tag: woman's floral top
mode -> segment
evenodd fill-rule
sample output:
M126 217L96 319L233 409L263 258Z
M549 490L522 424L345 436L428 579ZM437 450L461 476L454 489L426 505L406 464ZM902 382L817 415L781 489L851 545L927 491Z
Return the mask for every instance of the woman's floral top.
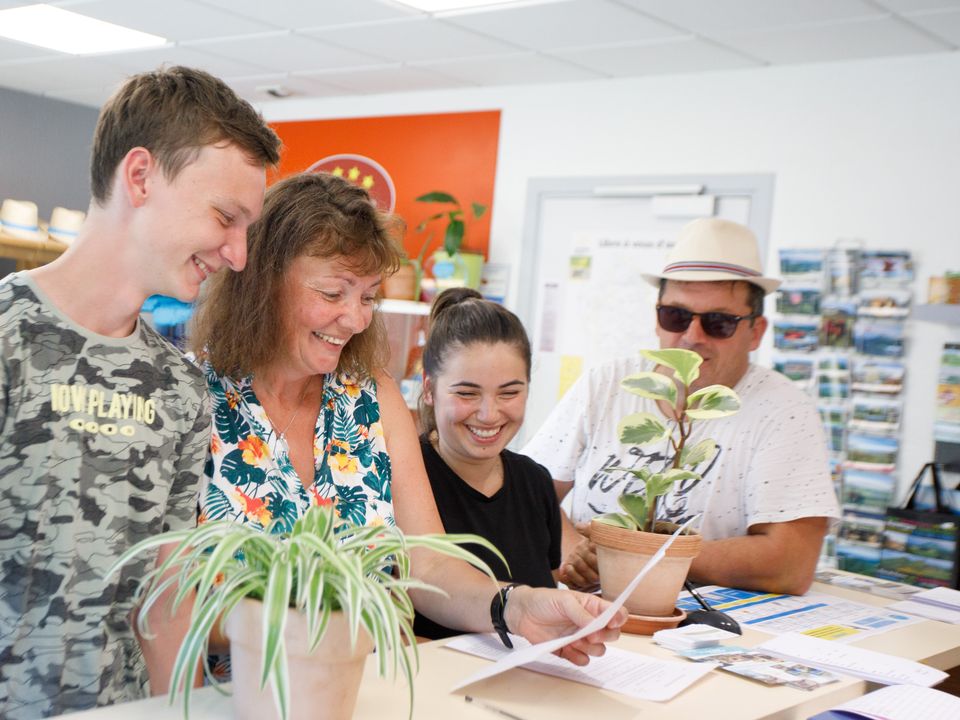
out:
M314 444L315 472L312 485L305 488L290 462L286 441L274 428L252 389L252 376L239 381L217 375L207 363L204 367L213 406L213 429L200 497L200 522L227 518L277 532L290 532L295 521L312 505L333 503L339 516L360 525L395 524L391 496L391 467L382 429L376 384L372 379L358 382L345 374L325 375L322 407L316 423Z

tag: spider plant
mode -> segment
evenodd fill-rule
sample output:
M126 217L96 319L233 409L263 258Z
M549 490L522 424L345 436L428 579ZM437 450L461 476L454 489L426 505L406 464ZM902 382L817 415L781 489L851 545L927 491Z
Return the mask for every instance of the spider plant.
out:
M264 651L261 668L260 689L270 680L279 716L285 720L291 703L284 643L284 632L289 608L305 614L311 651L321 642L332 612L339 610L347 616L353 645L364 628L375 642L379 675L402 668L409 687L411 717L413 708L413 677L419 662L412 625L414 610L408 591L416 589L443 591L410 577L410 549L423 548L472 563L496 581L490 567L460 545L472 542L502 556L486 539L468 534L407 536L394 526L359 526L339 519L331 506L314 506L298 519L290 532L270 533L228 520L203 523L195 528L164 533L137 544L117 560L110 573L140 554L174 542L177 546L166 561L142 579L137 591L138 627L148 637L147 613L165 591L174 589L173 610L195 595L189 628L176 657L170 683L171 704L182 691L184 716L188 714L192 680L202 657L207 676L208 639L212 630L243 598L261 599L264 605L262 634Z

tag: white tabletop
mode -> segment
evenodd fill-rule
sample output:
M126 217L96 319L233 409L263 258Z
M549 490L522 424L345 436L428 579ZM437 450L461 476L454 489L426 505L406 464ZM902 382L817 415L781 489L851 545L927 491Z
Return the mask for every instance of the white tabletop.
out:
M452 694L448 689L489 661L444 648L446 640L420 644L420 670L415 683L414 718L472 718L492 720L497 716L489 709L465 702L464 695L470 695L523 720L656 720L709 716L711 720L778 719L802 719L863 693L868 689L866 682L846 678L812 692L784 687L770 687L720 671L713 672L667 703L648 702L517 668ZM960 665L960 626L925 621L862 639L856 645L924 662L943 671ZM405 682L377 678L375 659L371 656L367 665L354 718L407 720L408 698ZM174 719L181 717L180 705L169 707L166 696L70 715L78 720ZM189 716L194 720L218 720L232 717L229 698L222 698L212 687L196 691ZM672 652L655 645L649 637L623 635L616 646L664 659L676 659ZM885 605L892 601L844 588L816 583L812 592L831 594L866 604ZM753 646L770 637L766 634L746 628L740 645Z

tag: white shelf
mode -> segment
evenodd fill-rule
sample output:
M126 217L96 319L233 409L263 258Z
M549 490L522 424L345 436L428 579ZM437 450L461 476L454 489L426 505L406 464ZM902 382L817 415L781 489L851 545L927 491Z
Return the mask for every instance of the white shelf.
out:
M914 307L913 311L911 315L911 319L927 322L932 322L955 326L960 326L960 305L956 304L922 304Z
M380 303L379 307L382 312L392 314L428 316L430 313L431 305L427 303L404 300L390 299L383 299Z

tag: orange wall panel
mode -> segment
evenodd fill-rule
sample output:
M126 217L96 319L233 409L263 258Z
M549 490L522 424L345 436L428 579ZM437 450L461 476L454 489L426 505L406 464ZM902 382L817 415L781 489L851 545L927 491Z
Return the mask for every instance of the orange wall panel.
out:
M426 236L415 232L416 225L430 215L441 210L443 206L414 202L417 196L437 189L456 196L469 215L463 249L487 254L488 249L500 121L500 111L281 122L271 124L283 141L284 147L276 179L306 170L318 161L329 156L347 153L365 156L382 166L392 178L396 195L395 211L408 223L404 245L410 257L416 256ZM488 212L478 221L470 222L469 206L472 201L488 206ZM428 255L442 243L442 225L434 230Z

